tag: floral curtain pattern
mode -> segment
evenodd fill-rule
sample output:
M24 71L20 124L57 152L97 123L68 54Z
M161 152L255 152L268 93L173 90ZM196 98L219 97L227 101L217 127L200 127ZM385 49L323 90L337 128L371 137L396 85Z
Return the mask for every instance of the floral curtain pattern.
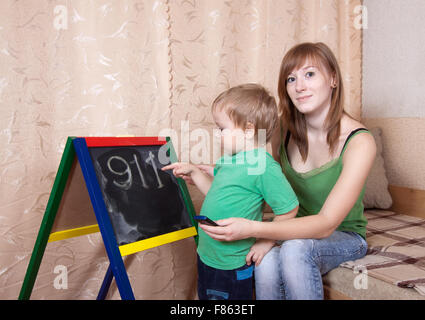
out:
M190 135L198 128L210 130L214 127L210 113L210 105L215 96L228 87L247 82L259 82L276 95L277 79L281 60L285 52L294 44L305 41L321 41L327 43L334 51L340 63L345 80L347 112L359 118L361 107L361 31L354 26L355 9L362 1L324 0L233 0L122 0L56 0L19 1L3 0L0 4L0 299L17 299L19 292L67 137L72 136L114 136L119 135L152 136L169 129L176 132L176 152L183 159L190 151L197 137ZM48 244L32 295L32 299L95 299L108 266L108 261L99 233ZM136 299L196 299L196 253L193 239L187 239L135 254L124 259ZM67 289L56 289L54 285L58 264L67 267ZM200 208L203 199L195 189L190 189L196 209ZM119 293L113 284L107 299L119 299ZM206 157L210 164L214 157Z

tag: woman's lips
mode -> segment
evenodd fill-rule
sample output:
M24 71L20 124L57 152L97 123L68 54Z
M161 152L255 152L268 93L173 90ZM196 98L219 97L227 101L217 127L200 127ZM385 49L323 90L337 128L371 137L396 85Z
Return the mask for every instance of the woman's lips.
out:
M301 102L305 101L311 97L313 95L308 95L304 96L296 98L297 101Z

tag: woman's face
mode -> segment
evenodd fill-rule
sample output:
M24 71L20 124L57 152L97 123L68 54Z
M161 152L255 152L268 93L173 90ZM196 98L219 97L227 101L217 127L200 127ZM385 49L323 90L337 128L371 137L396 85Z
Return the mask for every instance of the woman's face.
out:
M287 76L286 87L288 94L296 108L302 113L307 115L322 111L329 107L331 102L333 81L332 77L326 72L324 68L320 68L315 64L310 61L306 61L302 67L298 69L295 69Z

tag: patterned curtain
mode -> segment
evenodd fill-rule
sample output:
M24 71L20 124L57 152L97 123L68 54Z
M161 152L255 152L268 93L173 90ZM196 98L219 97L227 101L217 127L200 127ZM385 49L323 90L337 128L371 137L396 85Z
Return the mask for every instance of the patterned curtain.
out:
M0 299L17 299L19 292L67 137L72 136L158 135L167 131L174 132L176 150L182 160L190 160L191 147L197 140L196 129L211 130L213 126L210 105L215 96L228 87L247 82L259 82L275 94L280 63L285 52L293 45L305 41L322 41L329 45L339 60L344 77L346 92L346 110L358 119L361 111L361 30L354 25L360 0L129 0L48 0L26 1L2 0L0 4L0 111ZM32 295L32 299L92 299L96 297L108 265L106 254L99 233L48 244ZM125 262L136 299L196 299L196 254L193 239L187 239L126 257ZM68 273L68 289L54 289L55 269L58 265L66 266ZM190 188L198 211L203 199L199 193ZM110 288L109 299L120 299L115 285Z

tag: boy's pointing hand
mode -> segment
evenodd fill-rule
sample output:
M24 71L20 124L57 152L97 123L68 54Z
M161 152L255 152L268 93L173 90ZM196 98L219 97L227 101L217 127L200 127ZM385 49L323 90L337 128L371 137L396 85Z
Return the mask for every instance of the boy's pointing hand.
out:
M169 165L165 166L160 170L164 171L169 170L173 170L173 174L177 177L179 178L183 178L191 174L193 170L193 165L185 163L176 162Z

